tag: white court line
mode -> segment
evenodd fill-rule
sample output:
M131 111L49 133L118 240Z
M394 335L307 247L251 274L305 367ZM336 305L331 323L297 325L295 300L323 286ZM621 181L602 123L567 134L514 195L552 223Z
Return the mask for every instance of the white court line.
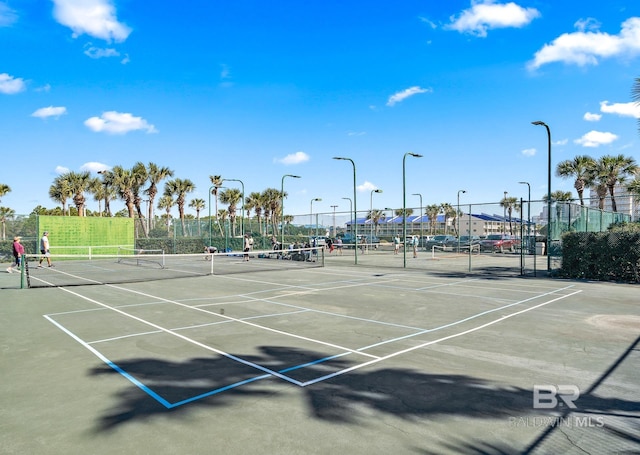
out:
M60 288L61 290L113 311L142 323L179 338L210 351L214 352L230 359L272 375L286 381L297 385L301 385L300 381L294 379L270 369L217 349L196 341L173 331L162 327L153 323L129 314L116 308L111 307L96 300L82 295L65 288ZM100 353L99 358L105 359ZM74 335L73 339L80 339ZM91 349L92 352L96 353L95 349ZM105 363L111 364L111 362L107 361ZM65 332L70 333L67 329ZM57 327L60 325L56 323Z
M209 314L228 320L245 324L260 329L291 337L300 339L314 343L336 348L340 350L346 351L373 358L377 358L377 356L359 352L356 350L342 346L314 339L267 327L214 312L204 309L187 305L170 299L166 299L139 291L123 288L117 286L109 285L109 286L136 294L154 298L192 310L198 311Z
M360 364L308 381L301 385L304 387L333 378L364 367L428 346L437 343L462 336L485 328L510 318L533 310L568 297L581 293L583 291L579 290L570 294L564 295L543 303L534 306L502 317L468 330L434 340L403 350Z

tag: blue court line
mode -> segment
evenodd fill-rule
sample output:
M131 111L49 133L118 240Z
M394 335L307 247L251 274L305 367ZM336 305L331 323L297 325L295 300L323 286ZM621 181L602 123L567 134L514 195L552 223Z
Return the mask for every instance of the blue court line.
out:
M78 342L95 355L106 364L150 396L167 408L171 408L171 403L163 398L151 389L139 381L116 364L112 362L102 354L66 328L51 318L45 315L44 317L68 335Z

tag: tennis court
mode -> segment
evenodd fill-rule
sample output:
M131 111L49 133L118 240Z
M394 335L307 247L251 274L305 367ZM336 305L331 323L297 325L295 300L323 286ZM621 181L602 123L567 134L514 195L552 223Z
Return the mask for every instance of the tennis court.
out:
M327 257L325 267L278 268L127 283L1 291L3 414L0 442L3 453L98 454L127 450L136 453L391 453L629 453L640 450L640 380L637 373L640 326L637 286L490 275L441 274L417 267L353 265L353 257ZM55 282L55 274L70 273L58 267L37 271L39 279Z

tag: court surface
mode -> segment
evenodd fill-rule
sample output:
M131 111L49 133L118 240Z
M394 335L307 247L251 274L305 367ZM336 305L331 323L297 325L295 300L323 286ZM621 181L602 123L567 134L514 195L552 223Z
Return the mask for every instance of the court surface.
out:
M115 452L214 454L267 453L289 454L486 453L631 453L640 451L640 314L638 286L548 279L433 273L421 269L358 265L345 258L328 258L326 267L284 271L268 271L123 284L1 291L2 403L0 454L110 454Z

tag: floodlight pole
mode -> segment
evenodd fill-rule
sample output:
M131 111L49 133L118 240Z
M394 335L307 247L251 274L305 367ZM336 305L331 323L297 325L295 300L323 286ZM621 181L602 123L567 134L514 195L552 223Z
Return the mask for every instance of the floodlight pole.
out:
M310 232L312 231L313 221L313 202L316 201L322 201L322 199L320 198L315 198L311 200L310 207ZM315 234L316 238L318 234L317 231L317 224L316 222Z
M290 174L286 174L282 176L281 185L281 250L284 250L284 181L286 177L297 178L302 178L299 176Z
M336 207L337 209L338 205L332 205L329 207L333 208L333 219L332 230L333 238L337 237L336 236L336 220L335 222L336 214Z
M370 240L372 243L373 235L373 210L372 201L373 193L380 193L384 192L380 189L373 189L375 190L371 190L370 197L370 208L369 219L371 223L370 232Z
M546 128L548 140L548 178L547 201L547 215L548 219L547 230L546 243L547 265L547 272L551 271L550 245L551 225L551 135L549 126L545 123L541 121L535 121L531 124L538 126L543 126Z
M529 244L531 240L530 237L530 227L531 225L530 214L531 194L530 183L528 182L522 181L517 183L522 184L526 184L528 187L528 205L527 226L527 246L530 250L530 244Z
M212 242L212 230L211 209L211 196L213 189L217 186L213 185L209 188L208 204L209 224L209 241L207 246L211 246Z
M460 253L460 194L462 193L466 193L466 190L458 190L457 195L457 211L456 215L457 223L458 248L458 253ZM469 249L471 254L471 247L472 243L471 241L471 237L469 235Z
M508 192L506 191L504 191L503 206L503 235L507 234L506 233L506 200Z
M403 207L403 267L406 268L406 214L406 157L410 156L418 158L422 157L423 155L418 154L410 152L406 152L403 157Z
M356 166L353 160L349 158L343 157L332 157L336 160L341 160L350 161L353 167L353 202L354 224L354 246L355 246L354 250L355 264L357 264L357 251L358 247L357 242L357 211L356 192L357 188L356 171Z
M419 196L420 204L420 232L421 232L420 236L420 240L424 245L423 236L423 210L422 203L423 205L422 195L419 193L414 193L411 195L414 195Z

